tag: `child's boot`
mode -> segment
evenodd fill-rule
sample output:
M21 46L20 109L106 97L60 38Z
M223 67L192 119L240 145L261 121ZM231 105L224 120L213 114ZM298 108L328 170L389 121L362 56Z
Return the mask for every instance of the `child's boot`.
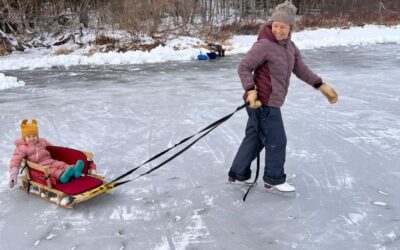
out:
M84 168L84 164L82 160L78 160L75 165L74 170L74 176L75 178L79 178L82 174L83 168Z
M74 168L70 167L68 167L63 173L60 177L60 179L59 179L61 183L67 183L74 174Z

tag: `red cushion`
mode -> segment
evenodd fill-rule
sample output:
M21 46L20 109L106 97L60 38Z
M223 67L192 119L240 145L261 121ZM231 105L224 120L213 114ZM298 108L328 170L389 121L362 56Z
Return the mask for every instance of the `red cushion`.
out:
M35 181L44 185L47 185L46 178L45 180L44 173L41 171L36 169L30 168L29 167L29 171L31 179Z
M103 180L88 176L82 176L77 179L73 178L67 183L63 184L56 182L54 178L50 179L54 189L61 191L69 195L79 194L97 187L103 184ZM87 175L89 164L86 155L82 152L77 150L64 147L54 146L49 146L45 148L50 152L53 159L59 160L71 165L75 165L77 160L81 160L84 162L84 166L83 173ZM45 180L43 172L35 169L30 169L30 174L32 179L42 184L46 185L46 180Z
M51 156L53 159L67 163L69 165L75 165L78 160L82 160L84 163L84 168L82 172L83 174L87 174L89 165L87 160L87 156L82 152L74 149L64 147L56 146L49 146L45 148L50 152Z
M67 183L63 184L57 182L57 183L52 186L57 190L61 191L69 195L74 195L79 194L97 187L103 184L103 180L99 179L89 176L83 176L77 179L73 178Z

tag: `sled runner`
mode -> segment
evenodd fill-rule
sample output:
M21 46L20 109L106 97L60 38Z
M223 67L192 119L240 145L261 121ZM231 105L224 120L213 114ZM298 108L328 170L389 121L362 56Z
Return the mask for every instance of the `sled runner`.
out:
M85 152L63 147L53 146L49 146L45 149L50 152L52 158L56 160L62 161L73 166L77 160L81 160L85 163L81 178L73 178L68 182L63 184L50 177L49 171L47 167L39 165L29 161L23 161L23 170L24 174L20 177L21 183L21 189L55 203L60 206L66 208L72 208L74 205L92 198L110 190L108 183L104 181L104 177L99 175L95 174L95 170L96 166L93 162L93 154L90 152Z

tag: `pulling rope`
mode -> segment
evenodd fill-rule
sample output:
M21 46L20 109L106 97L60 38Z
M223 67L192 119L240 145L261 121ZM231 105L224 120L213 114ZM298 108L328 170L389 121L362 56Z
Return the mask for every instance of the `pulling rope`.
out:
M190 136L183 139L177 143L163 151L153 156L138 166L132 169L117 177L106 185L105 188L109 189L113 189L119 186L127 183L137 179L143 176L147 175L160 168L167 163L171 161L194 145L196 143L220 125L232 117L235 113L249 105L248 102L238 107L237 107L235 111L221 118L202 129L196 133ZM202 135L179 151L154 167L134 178L122 181L120 180L129 175L133 173L144 165L158 158L180 145L186 142L194 137L200 134ZM260 163L260 155L258 152L257 161L257 169L255 178L253 182L248 189L243 198L243 201L245 201L248 194L251 189L256 183L259 175ZM256 129L259 131L259 128ZM259 126L259 124L256 125Z
M172 156L156 166L152 168L146 172L132 179L124 181L114 183L114 187L121 185L139 178L145 175L149 174L154 171L158 169L178 156L188 149L197 142L221 124L222 122L217 124L191 143L182 149Z
M243 202L245 202L246 199L248 194L253 186L256 184L259 176L260 164L260 152L258 152L257 157L257 165L255 178L253 182L250 185L243 198ZM260 117L257 117L257 122L256 126L257 136L260 140L262 140L261 135L264 136L261 129L260 124Z
M121 185L134 180L150 173L161 167L165 164L169 162L184 152L188 149L198 141L217 127L224 122L231 118L235 113L244 108L249 104L246 103L238 107L237 107L235 111L223 117L212 123L196 133L184 139L163 151L153 156L138 166L134 168L119 176L106 185L110 187L110 188L114 188ZM197 135L202 134L200 133L205 133L181 150L164 161L146 172L132 179L127 180L118 182L118 181L134 172L144 165L160 157L168 152L174 148L180 145L189 140Z
M245 202L248 194L253 186L255 185L259 176L260 162L260 153L258 153L257 158L257 162L256 175L254 180L250 185L243 198L243 202Z

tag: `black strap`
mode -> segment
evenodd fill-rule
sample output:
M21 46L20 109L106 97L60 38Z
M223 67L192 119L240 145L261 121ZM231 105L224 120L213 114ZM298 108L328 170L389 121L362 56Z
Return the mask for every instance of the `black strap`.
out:
M248 105L248 103L246 103L238 107L237 107L235 111L221 118L194 134L184 139L163 151L153 156L149 159L145 161L145 162L134 168L119 176L110 182L109 184L113 184L114 187L116 187L136 179L148 174L163 166L165 164L169 162L184 152L188 149L198 141L217 127L224 122L230 118L238 111L242 109ZM203 133L205 133L181 150L164 161L146 172L132 179L124 181L118 182L117 181L131 174L144 165L160 157L174 148L189 140L197 135Z
M258 153L257 158L257 162L256 175L254 180L249 187L245 194L243 198L243 202L247 201L246 200L246 198L251 189L257 182L258 176L259 176L260 162L260 153Z
M24 166L21 168L20 173L21 174L22 174L25 168L29 167L29 166L26 160L24 162Z
M29 180L27 177L28 186L27 184L27 193L29 196L31 184L31 179L29 176ZM22 174L23 170L26 168L27 168L26 171L29 171L29 166L26 160L25 159L25 163L23 167L24 168L22 168L20 173Z
M114 187L121 185L134 180L143 176L149 174L154 171L158 169L178 156L188 149L198 141L202 138L209 133L219 125L222 123L222 122L210 129L198 138L182 149L175 154L170 157L161 163L156 166L152 168L146 172L136 177L135 178L120 182L114 183Z
M245 194L243 198L243 202L245 202L247 196L251 189L257 182L259 176L260 164L260 151L257 156L257 165L255 178L254 180L249 187ZM260 136L264 136L261 130L260 123L260 117L257 117L257 122L256 126L257 136L261 141L262 144L262 137Z

